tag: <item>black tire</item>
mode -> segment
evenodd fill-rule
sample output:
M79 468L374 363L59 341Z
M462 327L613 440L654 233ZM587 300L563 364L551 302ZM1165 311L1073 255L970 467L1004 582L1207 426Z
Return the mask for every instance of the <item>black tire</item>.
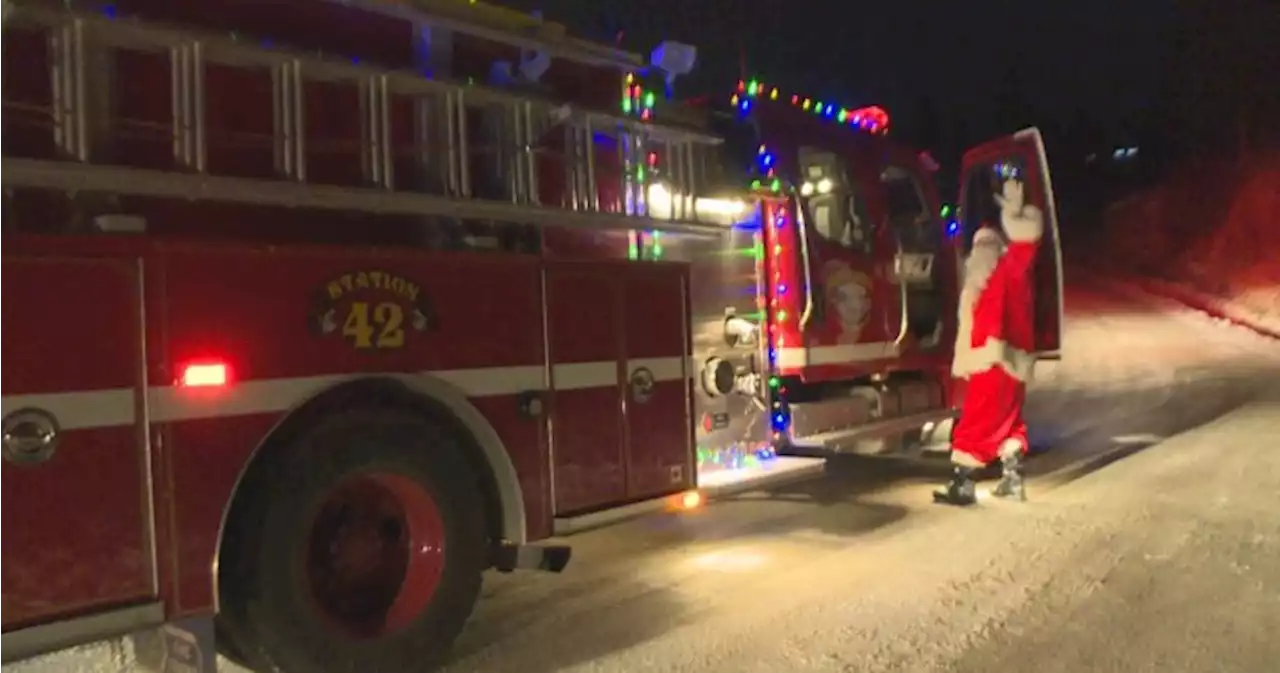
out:
M225 593L225 612L233 617L245 655L255 670L288 673L326 672L429 671L440 665L475 607L487 561L488 544L479 479L467 463L457 440L416 413L391 410L357 410L326 418L302 433L269 468L269 486L247 536L237 547L242 550L238 587ZM313 593L307 562L313 523L328 495L345 480L367 474L390 474L409 481L434 500L443 532L443 563L433 595L400 629L386 633L358 635L338 627Z

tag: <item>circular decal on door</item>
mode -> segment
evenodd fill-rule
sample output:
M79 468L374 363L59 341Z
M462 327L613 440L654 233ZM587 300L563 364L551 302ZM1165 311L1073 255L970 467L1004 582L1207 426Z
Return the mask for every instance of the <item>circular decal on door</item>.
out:
M634 400L639 403L644 403L650 400L654 393L656 385L656 381L652 371L645 367L641 367L634 370L631 375L630 380L631 395Z

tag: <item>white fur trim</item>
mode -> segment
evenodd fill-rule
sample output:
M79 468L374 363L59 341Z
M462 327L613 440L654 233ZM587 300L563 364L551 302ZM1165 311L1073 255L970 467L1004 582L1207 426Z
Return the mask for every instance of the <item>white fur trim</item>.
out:
M1005 233L1011 241L1022 242L1032 242L1037 241L1043 236L1044 222L1043 213L1033 205L1028 204L1017 210L1006 210L1001 213L1002 226Z
M957 334L954 351L958 360L961 354L971 350L973 314L978 300L1003 255L1003 245L998 236L988 229L981 229L975 237L973 250L965 262L963 285L958 304ZM953 374L962 378L966 376L955 372L953 362Z
M1002 459L1010 457L1019 457L1027 452L1023 441L1015 437L1009 437L1002 441L999 447L998 454Z
M980 461L971 455L965 452L952 449L950 453L950 459L953 464L960 467L975 469L983 468L986 464Z
M967 342L957 345L952 367L953 376L966 379L975 374L999 367L1017 380L1025 382L1030 381L1033 375L1036 360L1034 356L1013 346L1000 339L988 339L983 345L975 348L960 348L967 345Z
M992 228L983 226L975 232L974 241L973 240L975 246L988 242L1000 242L1000 238L997 232Z

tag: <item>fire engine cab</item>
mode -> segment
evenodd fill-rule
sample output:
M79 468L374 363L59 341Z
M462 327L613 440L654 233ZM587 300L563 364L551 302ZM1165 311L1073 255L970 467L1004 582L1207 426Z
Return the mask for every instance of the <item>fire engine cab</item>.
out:
M211 669L216 650L257 671L424 670L441 661L475 605L484 570L563 569L569 548L547 542L560 525L584 514L683 495L739 472L728 467L793 454L896 450L952 414L947 372L958 263L994 167L1016 167L1031 199L1052 213L1052 196L1038 135L1029 131L972 152L965 162L975 185L958 221L944 223L919 157L887 141L888 116L877 108L848 111L744 81L729 116L668 102L665 90L695 63L692 47L666 42L649 59L570 37L561 25L472 1L282 0L64 2L17 0L5 3L3 102L3 655L6 662L90 641L161 629L160 660ZM1042 351L1055 351L1061 314L1056 239L1042 263Z
M1046 210L1050 224L1037 268L1037 356L1045 360L1059 357L1062 314L1061 263L1051 185L1041 135L1033 128L971 150L964 157L960 211L952 213L939 202L932 158L888 139L890 116L880 107L848 108L753 79L739 82L727 109L713 116L715 129L726 141L718 180L725 184L751 184L759 206L739 219L719 241L667 236L649 248L653 255L690 262L697 435L700 455L709 456L699 477L704 485L733 477L714 468L782 456L828 457L851 454L916 458L945 444L964 390L950 376L963 259L978 227L999 221L993 195L1010 176L1025 182L1028 202Z

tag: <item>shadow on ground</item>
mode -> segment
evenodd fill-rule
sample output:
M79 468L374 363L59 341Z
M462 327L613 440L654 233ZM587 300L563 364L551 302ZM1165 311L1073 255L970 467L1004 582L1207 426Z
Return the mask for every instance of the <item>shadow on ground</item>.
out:
M831 476L778 486L715 501L711 506L690 512L652 515L564 538L574 547L574 561L562 576L528 574L504 576L495 573L486 578L485 597L454 650L456 670L517 670L521 673L548 673L591 661L607 654L635 647L699 619L701 605L681 591L681 573L705 572L688 567L702 556L724 557L715 563L721 564L754 547L772 547L801 535L805 548L842 547L852 539L891 526L906 517L908 509L859 499L878 480L862 475L852 480ZM500 656L505 645L538 652L537 660L523 659L517 667ZM525 641L545 638L558 640L563 648L524 648Z
M1225 364L1181 369L1174 373L1172 382L1162 382L1088 394L1061 390L1039 391L1029 400L1027 417L1033 430L1032 443L1036 450L1027 464L1028 476L1045 478L1055 485L1068 483L1149 448L1156 447L1166 439L1210 423L1264 393L1276 379L1277 372L1254 364L1238 366Z

